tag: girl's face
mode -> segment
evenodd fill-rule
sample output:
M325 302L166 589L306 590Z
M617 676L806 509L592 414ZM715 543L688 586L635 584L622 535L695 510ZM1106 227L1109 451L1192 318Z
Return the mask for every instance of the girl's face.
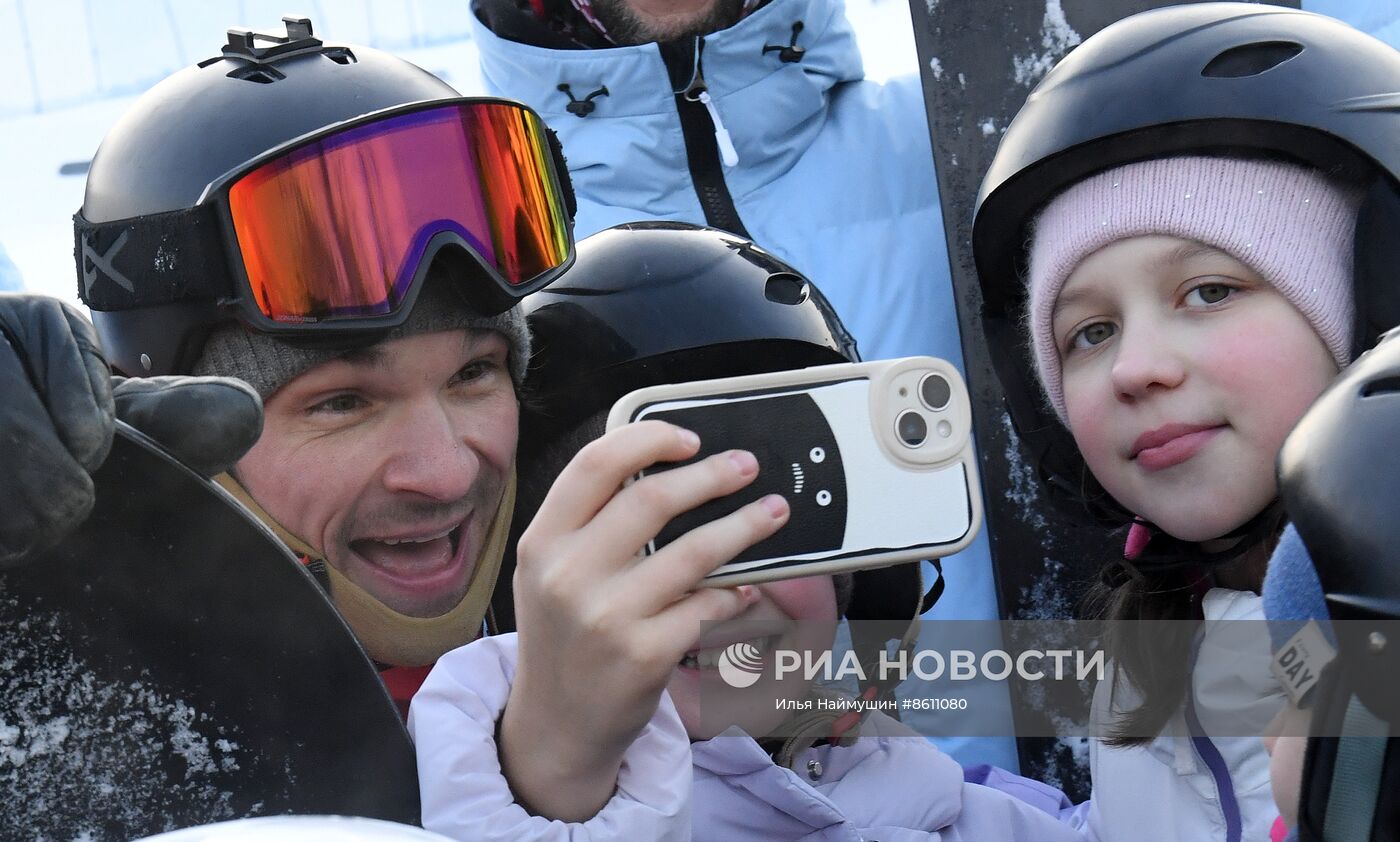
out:
M1330 353L1304 316L1266 280L1227 253L1190 241L1162 234L1118 240L1085 258L1068 278L1053 309L1053 335L1061 357L1068 426L1095 477L1118 502L1181 540L1204 541L1231 532L1263 509L1276 495L1274 461L1288 431L1339 370Z
M838 619L832 576L824 575L759 584L760 598L735 619L706 628L674 672L667 688L691 739L709 739L732 725L757 738L769 734L792 713L778 704L779 700L796 700L804 698L810 685L798 671L776 680L774 664L777 650L810 652L813 660L832 646ZM737 688L727 681L718 662L730 646L746 643L754 647L762 661L761 676L750 686Z

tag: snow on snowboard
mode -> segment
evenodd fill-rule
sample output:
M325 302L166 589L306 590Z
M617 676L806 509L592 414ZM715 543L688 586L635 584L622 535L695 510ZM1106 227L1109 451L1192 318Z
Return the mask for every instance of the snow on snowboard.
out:
M111 454L94 478L98 503L85 524L55 549L19 569L0 572L0 804L0 840L123 840L196 824L249 816L289 813L335 813L417 823L418 795L412 744L374 668L317 583L268 530L221 489L180 465L139 433L120 423Z

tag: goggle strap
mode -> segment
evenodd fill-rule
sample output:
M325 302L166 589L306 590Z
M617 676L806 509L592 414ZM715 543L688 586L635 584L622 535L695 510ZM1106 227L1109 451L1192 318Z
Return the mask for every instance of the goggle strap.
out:
M119 311L196 299L216 299L233 295L234 283L227 262L219 213L213 204L103 223L91 223L79 212L73 216L79 298L94 311Z
M561 142L556 132L547 126L543 126L547 138L558 182L561 190L570 227L572 229L577 213L577 198Z

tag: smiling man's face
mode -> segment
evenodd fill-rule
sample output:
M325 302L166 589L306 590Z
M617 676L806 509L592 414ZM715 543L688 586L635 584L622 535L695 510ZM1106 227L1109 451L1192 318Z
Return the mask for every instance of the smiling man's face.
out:
M455 607L465 595L488 529L499 505L518 442L518 405L507 365L508 343L500 333L453 329L394 339L316 366L287 383L265 401L265 429L257 444L239 463L235 474L250 494L280 525L324 554L326 562L391 609L413 617L438 617Z

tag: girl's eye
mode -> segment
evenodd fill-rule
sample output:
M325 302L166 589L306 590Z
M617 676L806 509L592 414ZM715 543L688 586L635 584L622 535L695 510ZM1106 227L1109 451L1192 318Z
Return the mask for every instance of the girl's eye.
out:
M365 400L359 396L352 393L342 393L331 397L316 404L309 409L311 413L324 412L329 413L347 413L355 411L366 405Z
M1210 305L1223 301L1235 290L1231 287L1221 283L1207 283L1196 287L1189 291L1186 296L1188 303Z
M1095 346L1108 339L1116 333L1116 328L1111 322L1096 322L1088 325L1075 332L1070 339L1070 349L1085 349Z

